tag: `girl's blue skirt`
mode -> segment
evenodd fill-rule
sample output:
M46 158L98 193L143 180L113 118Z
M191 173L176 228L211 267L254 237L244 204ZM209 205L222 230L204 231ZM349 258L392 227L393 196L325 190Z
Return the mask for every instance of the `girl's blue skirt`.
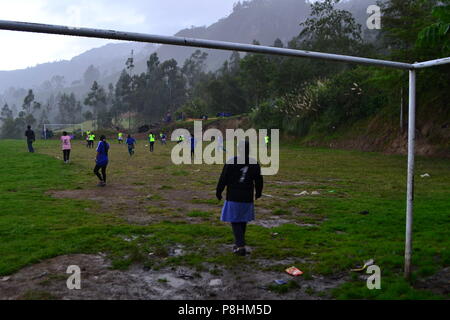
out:
M255 216L254 211L254 203L250 202L249 203L241 202L225 201L223 208L222 207L221 221L228 222L248 222L254 220Z

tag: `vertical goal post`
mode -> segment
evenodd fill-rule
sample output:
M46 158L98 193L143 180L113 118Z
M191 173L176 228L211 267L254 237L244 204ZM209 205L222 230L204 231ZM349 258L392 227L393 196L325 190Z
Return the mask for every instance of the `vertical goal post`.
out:
M416 94L416 82L417 70L446 64L450 64L450 57L412 64L392 61L334 54L265 46L210 40L170 36L166 36L110 30L70 27L66 26L34 23L0 20L0 30L18 31L51 34L130 41L153 43L212 49L286 56L291 57L317 59L329 61L342 62L400 69L409 71L409 112L408 135L408 154L406 216L405 259L404 274L406 278L411 278L412 235L414 187L415 140Z

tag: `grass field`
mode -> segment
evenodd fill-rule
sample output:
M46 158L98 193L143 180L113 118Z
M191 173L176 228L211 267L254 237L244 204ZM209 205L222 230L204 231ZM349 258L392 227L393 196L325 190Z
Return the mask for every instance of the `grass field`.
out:
M414 233L413 277L411 286L402 278L405 220L405 202L406 158L401 156L301 147L293 145L282 145L279 175L265 178L264 196L257 203L257 222L248 227L247 242L253 252L246 258L233 256L229 250L233 240L229 226L219 221L220 207L214 191L222 166L191 165L174 166L170 160L170 146L155 145L155 153L150 154L144 141L138 141L136 155L130 159L125 146L112 142L107 188L96 188L96 179L92 172L95 153L80 141L73 143L71 165L62 163L58 141L36 141L36 154L27 154L25 141L1 140L0 157L3 169L0 174L0 276L11 275L25 267L59 255L82 253L88 254L105 253L112 263L112 269L126 270L137 263L151 270L160 270L174 266L186 266L201 272L219 274L225 270L236 270L243 278L247 274L271 272L284 277L284 268L294 265L306 273L283 286L269 286L268 290L278 295L294 294L296 290L303 290L313 298L366 299L449 299L449 295L418 285L450 265L449 231L450 209L450 160L418 157L417 164ZM382 290L368 290L363 275L348 271L371 257L382 270ZM305 285L319 278L343 280L332 289L318 292ZM319 195L295 196L304 190L319 191ZM183 255L172 255L172 250L181 246ZM432 178L419 178L423 173L429 173Z

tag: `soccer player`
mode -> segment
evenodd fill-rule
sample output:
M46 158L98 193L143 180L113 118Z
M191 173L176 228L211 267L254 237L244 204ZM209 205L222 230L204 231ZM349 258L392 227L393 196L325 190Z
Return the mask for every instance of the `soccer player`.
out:
M35 142L35 134L33 130L32 130L30 125L28 125L27 128L26 132L25 130L25 135L27 138L27 143L28 149L30 153L34 153L33 143Z
M87 130L86 133L86 147L89 148L90 146L89 138L90 138L91 131L89 130Z
M126 141L127 147L128 145L128 150L130 157L135 154L134 153L134 152L136 140L135 140L129 133Z
M68 135L66 131L64 131L60 139L61 141L61 146L63 153L64 164L65 163L69 163L70 154L71 150L71 136Z
M150 132L149 136L150 152L153 152L154 151L155 135L154 136L153 132Z
M108 158L108 152L110 147L108 143L106 141L106 136L102 135L98 144L97 151L97 153L95 161L96 161L96 165L94 169L94 173L98 178L100 182L97 186L103 187L106 186L106 170L108 163L109 159ZM101 169L101 175L99 172Z
M95 134L92 132L89 136L88 146L91 148L94 148Z
M263 179L260 166L255 160L249 157L249 143L248 140L240 143L238 147L238 156L227 161L223 168L216 190L216 196L219 201L222 199L222 193L226 186L227 190L226 200L222 209L221 219L222 221L231 223L232 228L235 240L235 245L232 252L237 255L244 256L248 253L245 247L245 235L247 223L255 219L254 210L254 199L258 199L262 196L263 184Z

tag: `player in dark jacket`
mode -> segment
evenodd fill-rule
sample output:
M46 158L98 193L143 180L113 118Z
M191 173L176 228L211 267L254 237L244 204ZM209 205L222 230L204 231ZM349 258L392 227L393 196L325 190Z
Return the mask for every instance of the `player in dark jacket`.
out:
M262 194L263 184L263 179L260 166L255 159L249 158L249 143L246 141L239 144L239 155L229 160L224 166L216 190L216 196L220 201L222 198L222 193L226 186L227 190L226 200L222 209L221 219L222 221L231 223L232 228L235 240L235 244L233 251L235 254L244 256L247 252L245 246L245 235L247 223L255 219L254 210L254 200L260 198Z
M34 153L33 142L35 142L35 134L33 130L32 131L30 124L29 126L28 124L27 129L25 132L25 136L27 137L27 141L28 149L30 153Z
M98 143L96 160L95 158L96 165L94 169L94 173L98 178L100 183L96 186L102 187L106 186L106 169L109 161L108 154L110 146L106 141L106 138L103 134L100 138L100 142ZM99 172L101 169L101 175Z

